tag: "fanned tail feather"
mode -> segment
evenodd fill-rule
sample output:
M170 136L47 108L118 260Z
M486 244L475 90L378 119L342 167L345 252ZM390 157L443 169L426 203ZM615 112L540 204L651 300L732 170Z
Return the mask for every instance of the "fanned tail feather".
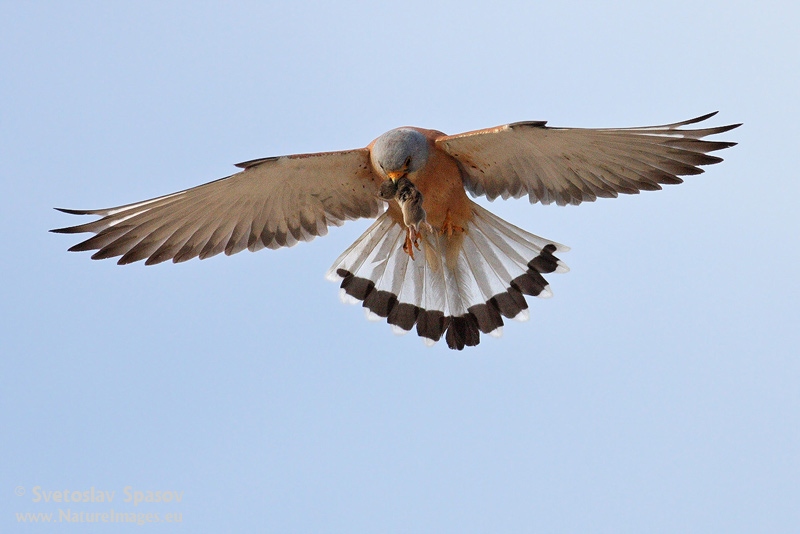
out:
M567 247L529 233L503 220L472 202L473 217L465 232L449 236L436 232L423 234L419 250L414 261L402 249L406 229L391 219L388 212L383 213L372 226L336 260L326 276L329 280L341 282L341 298L347 302L361 302L371 319L386 319L396 332L406 333L414 328L427 344L433 344L444 336L449 347L458 350L480 343L480 334L500 335L504 318L527 320L527 305L524 296L550 297L551 293L547 282L542 275L554 272L565 272L569 269L553 255L558 251L568 251Z

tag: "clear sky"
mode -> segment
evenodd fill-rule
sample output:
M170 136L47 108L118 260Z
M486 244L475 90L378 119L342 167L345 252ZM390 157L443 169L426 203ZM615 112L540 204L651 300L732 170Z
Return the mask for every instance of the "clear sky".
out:
M149 532L800 532L800 417L798 148L800 45L797 2L346 2L226 3L198 2L20 2L0 1L0 218L3 227L0 341L0 531L57 532L64 525L22 526L15 513L106 512L182 514L182 524L149 524ZM235 162L274 155L361 147L393 126L414 125L452 133L524 120L548 120L552 126L638 126L682 120L718 109L714 124L746 123L720 138L741 143L721 154L727 161L664 191L564 208L515 201L486 203L494 212L530 231L573 247L563 258L572 272L550 276L554 298L531 301L531 321L508 324L501 339L485 338L477 349L455 353L441 343L427 349L416 335L394 336L387 324L366 321L361 308L340 303L337 286L322 277L332 262L370 223L359 220L295 248L149 267L90 261L89 254L66 252L77 239L46 231L83 221L51 208L103 208L164 194L231 174ZM115 491L112 502L53 502L57 492L91 491ZM169 492L170 503L126 502L136 491ZM124 524L92 525L98 533L124 530Z

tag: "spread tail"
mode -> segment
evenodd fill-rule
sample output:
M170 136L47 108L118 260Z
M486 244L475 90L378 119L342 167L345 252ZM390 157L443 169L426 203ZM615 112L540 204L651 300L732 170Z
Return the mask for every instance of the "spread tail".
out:
M402 249L406 234L405 228L392 220L386 212L336 260L325 277L332 281L341 281L341 298L347 302L363 302L370 319L386 319L396 332L405 333L414 328L427 344L433 344L444 335L449 348L458 350L480 343L480 334L501 335L504 317L525 321L528 317L525 295L549 298L552 294L543 274L569 271L553 254L558 251L568 251L567 247L529 233L503 220L472 202L473 216L466 230L449 236L435 232L423 232L420 241L421 247L413 260Z

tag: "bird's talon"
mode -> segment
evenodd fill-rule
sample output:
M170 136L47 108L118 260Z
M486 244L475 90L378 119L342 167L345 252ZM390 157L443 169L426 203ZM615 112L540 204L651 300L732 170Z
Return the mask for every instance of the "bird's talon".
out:
M453 224L453 223L450 217L450 211L448 210L445 217L440 230L440 234L445 234L449 237L453 235L456 232L464 232L466 228Z
M409 227L407 230L405 241L402 248L404 252L410 256L413 261L414 259L414 251L413 249L415 244L419 250L419 245L415 243L413 239L412 240L411 233L412 229Z
M419 239L421 234L413 226L408 228L409 238L411 242L418 250L421 250L419 243Z

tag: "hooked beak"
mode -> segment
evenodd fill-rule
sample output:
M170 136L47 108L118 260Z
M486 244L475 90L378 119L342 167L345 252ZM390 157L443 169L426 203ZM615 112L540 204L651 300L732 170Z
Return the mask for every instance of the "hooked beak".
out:
M407 171L405 170L399 170L401 171L396 171L388 172L386 173L389 178L393 181L395 182L402 177L406 175Z

